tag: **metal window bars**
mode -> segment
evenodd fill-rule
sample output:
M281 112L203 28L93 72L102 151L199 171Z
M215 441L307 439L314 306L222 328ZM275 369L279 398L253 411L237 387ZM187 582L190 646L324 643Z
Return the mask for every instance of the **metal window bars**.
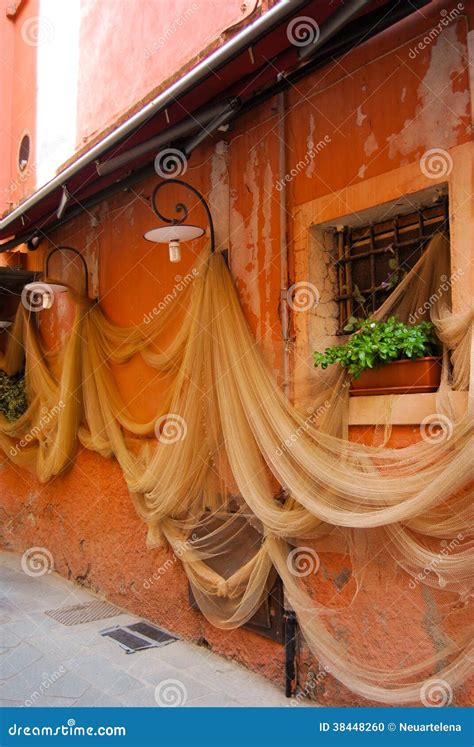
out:
M338 334L345 334L344 328L351 317L368 316L380 305L403 275L416 263L434 234L441 231L449 234L449 210L447 197L443 196L437 202L407 214L399 214L387 220L372 223L362 227L345 226L336 233L338 291L335 299L339 307L339 325Z

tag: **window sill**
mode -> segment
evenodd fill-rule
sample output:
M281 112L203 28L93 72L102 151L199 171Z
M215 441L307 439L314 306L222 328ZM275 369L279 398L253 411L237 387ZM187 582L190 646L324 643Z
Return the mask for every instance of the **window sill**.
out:
M367 396L351 397L349 404L349 425L373 425L389 423L395 425L418 425L426 418L436 413L436 393L419 393L415 394ZM457 415L461 416L463 412L467 412L468 398L468 391L453 392L453 406Z

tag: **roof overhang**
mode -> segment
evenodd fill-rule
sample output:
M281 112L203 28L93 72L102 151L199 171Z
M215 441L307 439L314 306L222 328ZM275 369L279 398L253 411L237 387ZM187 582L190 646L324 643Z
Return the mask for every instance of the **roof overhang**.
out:
M15 268L5 267L0 267L0 295L7 294L19 295L23 289L24 285L36 279L38 275L38 273Z
M186 73L165 88L149 102L66 166L50 181L9 212L0 222L0 252L39 237L114 193L154 173L153 161L157 151L147 144L158 142L169 145L176 142L175 133L189 130L189 124L205 116L204 126L193 134L192 127L188 142L182 145L184 152L230 120L249 110L305 76L387 28L432 0L335 0L324 4L317 0L283 0L196 64ZM288 23L301 15L314 20L318 28L318 39L311 47L292 44L288 34Z

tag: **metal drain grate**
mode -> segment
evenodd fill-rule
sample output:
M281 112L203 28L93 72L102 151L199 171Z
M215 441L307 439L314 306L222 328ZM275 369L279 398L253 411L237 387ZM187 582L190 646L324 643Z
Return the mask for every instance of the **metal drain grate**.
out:
M64 625L70 626L103 619L122 614L122 610L105 601L94 601L92 602L46 611L45 614Z
M155 647L158 645L157 644L143 637L134 634L125 628L119 627L100 632L103 637L109 637L117 641L122 648L129 654L139 650Z
M147 622L140 622L125 626L126 628L134 632L151 639L158 643L163 643L178 640L177 636L175 636Z
M112 628L106 629L100 632L102 636L111 638L119 643L120 646L129 654L139 650L155 647L160 647L179 639L168 633L149 623L140 620L139 622L124 626L116 626Z

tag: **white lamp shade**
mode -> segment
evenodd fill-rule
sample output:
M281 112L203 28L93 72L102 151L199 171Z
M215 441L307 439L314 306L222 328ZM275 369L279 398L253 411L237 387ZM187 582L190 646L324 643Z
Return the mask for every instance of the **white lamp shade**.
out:
M25 285L24 290L28 292L39 292L43 291L46 294L49 290L53 293L62 293L68 290L67 286L61 284L53 283L32 282Z
M205 230L199 226L182 224L184 225L171 225L158 228L152 229L144 234L144 238L149 241L156 243L168 243L173 240L188 241L201 237L205 232Z
M4 320L0 320L0 331L8 328L12 325L12 322L10 321Z

